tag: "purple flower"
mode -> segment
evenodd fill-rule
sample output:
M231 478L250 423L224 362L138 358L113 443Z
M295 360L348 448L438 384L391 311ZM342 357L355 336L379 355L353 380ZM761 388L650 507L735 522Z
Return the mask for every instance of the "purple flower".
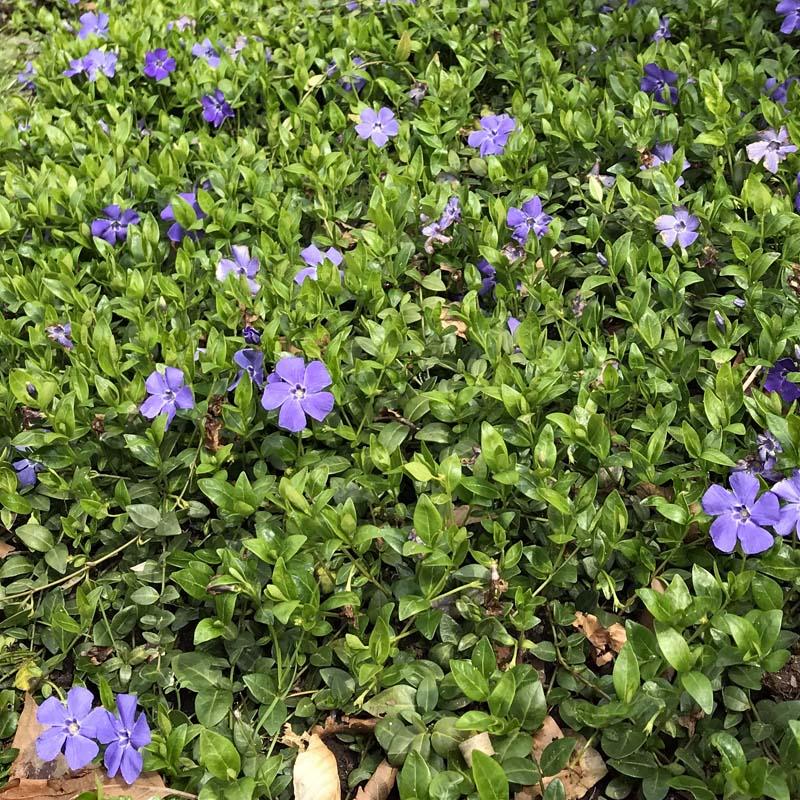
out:
M677 241L683 249L689 247L698 237L699 219L689 214L687 208L680 206L673 206L673 215L660 215L655 220L655 227L659 231L663 242L668 246L673 246Z
M145 53L144 66L143 72L146 76L157 81L163 80L176 69L176 62L174 58L170 57L168 52L164 47Z
M194 44L191 51L192 55L198 58L203 58L211 68L215 68L219 66L220 60L220 56L218 51L214 47L209 39L205 38L203 42Z
M359 116L361 121L355 128L359 138L366 140L370 139L378 147L382 147L388 142L389 138L397 135L399 131L399 125L392 110L382 106L377 112L370 108L364 109Z
M195 231L187 232L176 220L173 225L169 228L167 234L169 239L174 242L180 242L188 234L193 240L199 238L199 232ZM193 208L197 220L202 219L207 215L202 210L198 204L195 191L194 192L180 193L178 196ZM161 211L160 219L167 221L175 221L175 216L174 211L170 203Z
M550 222L554 219L544 212L540 198L535 195L523 204L521 209L514 207L509 208L507 215L507 226L513 229L512 237L521 244L525 244L532 230L540 240L548 231Z
M194 399L191 387L185 385L185 378L182 370L171 367L165 367L164 373L154 370L147 379L145 385L148 396L139 408L142 415L149 419L153 419L162 414L167 414L165 430L169 427L176 414L178 409L190 409L194 407Z
M521 321L513 316L509 316L507 323L508 328L512 338L515 336L516 332L520 325Z
M287 357L278 361L274 372L268 376L261 403L266 410L280 409L278 422L279 426L292 432L298 432L307 427L306 414L321 422L331 411L334 404L334 397L332 393L322 390L331 384L331 377L322 361L311 361L307 367L301 357Z
M746 146L746 151L749 159L755 163L763 160L764 167L773 174L777 172L779 163L784 160L788 154L796 152L798 148L789 140L787 128L783 125L777 133L774 129L767 129L757 134L758 140Z
M118 58L117 54L113 52L108 52L98 49L92 49L89 53L82 58L71 60L69 68L63 72L64 76L71 77L81 73L85 73L90 82L95 82L101 73L108 77L114 77Z
M772 492L787 502L780 508L780 520L775 526L775 531L782 536L786 536L794 531L800 534L800 471L795 470L792 476L777 483L772 488Z
M800 398L800 384L789 381L786 376L790 373L800 372L800 366L791 358L787 357L778 360L768 373L764 385L764 390L768 392L778 392L784 402L791 403Z
M241 245L232 245L233 259L224 258L219 261L216 272L216 278L223 283L229 275L233 275L238 279L245 278L249 287L251 294L255 295L259 290L259 285L255 278L258 273L260 265L256 257L251 258L248 247Z
M120 772L125 782L130 785L140 776L143 766L143 758L139 750L151 742L151 733L143 712L136 717L137 700L135 695L125 694L118 694L116 698L118 715L114 715L102 708L103 716L97 720L97 739L107 745L104 757L104 763L110 778Z
M213 124L215 128L219 128L223 124L226 119L235 117L231 106L226 100L221 90L216 89L212 95L206 95L201 98L201 103L203 107L203 118L208 122Z
M46 327L47 336L54 342L69 350L73 349L74 345L70 338L71 334L71 323L59 323Z
M90 225L92 236L103 239L112 245L126 241L128 225L140 223L140 216L132 209L122 210L119 205L113 204L106 207L103 212L106 216L94 220Z
M482 282L481 287L478 292L479 296L485 296L493 293L496 285L496 270L486 259L482 259L477 263L477 268L482 277Z
M710 533L713 543L721 551L728 553L733 552L738 539L744 552L749 555L760 553L772 546L775 538L761 525L777 525L780 519L779 502L776 495L768 491L756 500L760 486L758 478L746 472L734 472L729 479L732 492L718 485L712 485L703 495L702 506L705 513L718 518L711 525Z
M232 59L236 59L246 46L248 42L248 37L239 33L236 38L233 45L225 49Z
M52 761L63 751L70 770L77 770L89 764L98 755L99 747L94 740L97 735L97 727L107 712L101 708L92 709L93 695L89 690L79 686L69 689L66 704L53 696L44 701L37 711L36 718L39 723L49 727L37 737L35 744L38 757L44 761Z
M305 248L300 252L300 256L308 266L298 271L294 278L295 283L301 285L307 279L318 280L318 268L326 259L334 266L339 266L343 260L342 252L331 246L327 251L322 251L312 243L311 245Z
M175 29L182 32L189 28L194 29L196 23L194 19L188 16L184 15L175 20L168 23L166 27L167 31Z
M37 484L37 475L44 469L43 465L27 458L23 458L16 461L12 462L11 466L15 471L20 488L25 488ZM27 448L16 448L24 452Z
M257 345L261 342L261 335L256 328L250 325L244 325L242 332L243 338L246 344Z
M640 82L640 89L652 95L658 100L667 103L675 104L678 100L677 81L677 74L667 69L663 69L654 63L648 63L644 68L644 75Z
M781 32L788 35L800 29L800 0L780 0L776 7L776 13L785 17L780 28Z
M367 84L367 79L357 75L344 75L339 81L344 91L348 92L354 90L359 93ZM336 74L339 68L334 60L327 66L326 74L330 77ZM366 62L363 58L355 54L352 58L352 62L355 67L360 67Z
M674 156L674 148L672 144L667 143L656 144L649 153L648 163L640 165L640 170L654 169L671 162ZM684 172L692 165L684 158L680 172ZM680 174L675 182L676 187L680 188L685 182L683 177Z
M660 17L659 25L655 32L651 36L651 41L656 41L670 39L671 35L669 25L669 19L666 17Z
M430 221L427 216L421 214L421 221L427 224L421 229L421 233L427 238L424 247L426 252L433 253L433 245L435 241L441 244L446 244L453 238L444 235L444 231L448 229L453 223L460 221L461 217L460 201L458 197L453 194L448 200L442 215L438 221Z
M470 146L479 148L480 155L484 157L490 155L502 155L510 134L516 129L516 120L505 113L501 115L490 115L482 117L480 121L480 130L469 133L468 142Z
M80 15L81 28L78 34L78 38L82 40L87 38L92 35L102 38L107 38L109 31L109 16L101 12L97 14L90 12Z
M261 351L251 348L245 348L236 352L233 359L234 363L240 368L235 379L228 388L229 391L235 389L240 382L245 373L248 375L252 383L260 387L264 384L264 370L263 366L264 356Z
M788 99L788 93L792 84L798 80L796 77L790 77L779 84L776 78L768 78L764 86L764 91L772 100L781 104L785 104Z
M36 69L31 61L27 61L23 70L17 74L17 83L21 85L24 90L32 91L35 90L35 84L33 80L36 74Z
M428 86L425 82L415 81L408 93L409 97L414 104L418 107L426 95L428 90Z

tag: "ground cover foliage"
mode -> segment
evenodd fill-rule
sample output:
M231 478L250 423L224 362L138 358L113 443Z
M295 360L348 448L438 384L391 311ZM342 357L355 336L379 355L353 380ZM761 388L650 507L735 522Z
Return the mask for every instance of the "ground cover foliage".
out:
M106 767L124 747L123 777L143 768L176 790L206 799L300 797L293 765L309 755L286 745L317 724L336 760L342 797L388 765L384 791L401 798L602 798L788 799L800 796L799 509L800 417L796 414L800 224L797 202L800 87L793 79L800 23L795 3L695 0L599 4L592 2L283 3L142 1L75 6L18 4L10 24L39 36L40 50L0 107L0 604L0 734L6 791L23 791L30 776L11 761L31 751L34 697L51 751L75 733L57 702L80 686L120 718L102 715ZM109 745L131 715L134 694L151 733Z

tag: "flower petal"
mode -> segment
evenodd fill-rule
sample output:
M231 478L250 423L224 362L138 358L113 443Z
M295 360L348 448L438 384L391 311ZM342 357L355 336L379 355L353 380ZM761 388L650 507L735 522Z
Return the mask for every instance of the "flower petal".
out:
M178 390L175 396L174 403L177 408L186 409L194 408L194 399L191 387L187 386L183 386L180 390Z
M67 695L67 702L66 704L69 715L80 721L87 717L91 710L94 701L94 697L91 691L83 687L77 686L70 689Z
M51 696L42 703L37 710L36 719L41 724L53 726L64 724L68 718L66 706L56 696Z
M145 383L145 387L148 393L154 395L159 395L164 393L168 387L164 375L157 371L153 371L148 377Z
M143 757L139 752L131 747L128 747L124 749L121 760L121 772L123 779L128 785L133 784L142 772L143 762Z
M282 406L290 398L292 387L284 381L278 382L268 382L263 392L261 401L262 407L268 410L273 410Z
M305 414L299 401L296 398L292 397L281 405L278 422L279 426L292 432L298 432L304 429L307 423Z
M141 748L151 743L151 732L144 713L140 713L131 731L131 735L130 740L134 747Z
M168 388L174 392L177 392L184 386L185 380L184 374L182 370L172 367L165 367L165 380Z
M756 524L763 525L774 525L780 520L780 507L778 497L771 492L766 492L751 506L751 518Z
M36 754L43 761L52 761L61 753L66 737L63 729L52 728L47 730L38 737L35 742Z
M729 481L734 494L739 503L748 507L752 506L758 493L760 486L758 479L750 473L741 471L731 474Z
M334 405L334 397L332 393L328 392L318 392L311 394L307 394L300 402L303 411L316 420L321 421L330 413Z
M322 361L316 360L309 363L305 370L303 384L308 394L317 393L332 383L331 377L325 365Z
M117 695L116 700L119 717L123 727L129 730L133 727L135 713L138 704L136 695L130 694L122 693Z
M159 395L151 395L144 401L140 407L140 413L145 417L152 420L160 414L168 403Z
M716 548L723 552L730 553L735 547L737 539L737 523L733 520L731 515L725 514L717 518L712 524L710 530L710 534L713 542Z
M793 503L800 503L800 471L796 470L791 478L785 479L777 483L773 486L771 491L783 499Z
M123 749L117 740L110 743L105 752L104 759L104 763L109 777L114 777L119 769L123 753Z
M739 526L738 536L742 546L742 550L749 555L757 554L769 549L773 544L775 540L773 535L753 522L749 520Z
M105 708L97 709L99 713L91 720L94 728L94 736L101 742L107 744L116 741L118 737L118 719Z
M736 503L733 494L729 491L718 485L711 485L702 497L701 502L704 512L712 516L717 516L732 510Z
M67 736L65 746L65 756L70 769L74 770L78 770L90 763L99 754L99 746L95 741L79 734L72 736Z
M302 358L294 356L295 357L287 357L279 359L275 367L275 371L281 379L292 385L298 384L302 386L305 374L305 364Z

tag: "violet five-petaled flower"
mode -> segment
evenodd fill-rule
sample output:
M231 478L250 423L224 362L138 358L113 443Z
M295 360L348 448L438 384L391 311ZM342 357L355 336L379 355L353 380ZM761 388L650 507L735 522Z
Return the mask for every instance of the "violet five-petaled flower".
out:
M157 370L153 371L147 379L145 385L148 396L140 407L141 414L149 419L153 419L165 413L167 417L165 430L169 427L176 414L178 409L190 409L194 407L194 399L191 387L185 385L185 378L182 370L172 367L166 367L163 372Z
M746 151L749 159L755 163L763 161L764 167L774 175L777 171L780 163L791 153L796 152L798 148L790 141L787 128L783 126L777 132L773 129L767 129L757 134L758 140L746 146Z
M800 30L800 0L780 0L776 7L776 13L784 17L784 19L780 29L782 33L787 34Z
M208 38L205 38L203 42L194 44L191 51L192 55L198 58L203 58L211 68L215 68L219 66L220 61L220 57L219 53Z
M512 338L515 336L516 332L522 322L519 319L509 315L507 322L507 326Z
M421 215L421 221L426 224L422 227L421 232L426 238L424 246L425 251L429 253L433 253L433 243L446 244L451 241L451 237L445 235L444 232L453 224L461 220L461 213L460 202L458 196L454 195L449 198L440 218L437 220L431 220L424 215Z
M780 519L774 527L776 532L783 537L795 532L800 533L800 470L795 470L791 477L778 482L772 487L771 491L786 502L780 509Z
M232 108L225 98L223 93L220 89L216 89L213 94L201 97L201 104L203 108L203 118L210 123L216 128L220 127L226 119L234 117L234 113Z
M292 432L298 432L307 427L307 415L318 421L322 421L332 410L334 403L334 394L323 390L333 382L327 369L321 361L312 361L307 366L301 357L286 357L278 361L274 372L269 375L261 400L262 406L267 410L280 409L278 422L279 426Z
M300 256L308 266L299 270L294 277L294 282L301 286L306 279L318 280L318 268L325 260L329 261L332 265L337 267L343 262L343 255L338 249L331 247L325 251L321 251L317 246L312 244L300 251Z
M103 209L104 217L93 220L90 227L92 236L103 239L113 246L126 240L128 226L138 224L141 219L134 209L122 210L118 204L112 204Z
M656 218L654 223L664 244L671 247L677 241L683 249L689 247L698 237L699 220L688 212L687 208L680 206L675 206L672 215L661 215Z
M795 373L800 372L800 365L792 358L786 357L778 360L768 372L764 385L764 390L768 392L777 392L785 403L792 403L800 398L800 384L788 380L787 375L790 373Z
M163 48L158 48L145 54L143 71L146 76L157 81L167 78L176 68L176 60L170 56L167 49Z
M139 750L151 742L151 733L143 711L136 717L137 700L135 695L127 694L118 694L116 698L118 715L115 715L105 709L97 709L103 713L98 716L96 724L96 736L99 741L107 745L104 757L104 763L109 776L113 777L119 772L127 785L134 783L141 773L143 766L143 758Z
M49 339L54 342L69 350L73 349L74 345L71 339L71 323L59 323L49 326L47 326L45 330Z
M678 102L677 74L654 63L648 63L644 68L644 74L640 82L640 89L652 95L661 102L674 104Z
M728 553L733 552L738 540L745 554L751 555L766 551L774 543L774 536L761 526L778 524L780 519L780 508L778 497L768 491L757 499L760 486L758 479L748 472L733 472L729 479L732 492L719 485L711 485L702 498L702 506L705 513L718 518L711 524L710 534L714 545L721 551Z
M232 245L232 251L233 259L225 258L220 259L216 271L216 276L219 281L225 281L230 274L238 279L245 278L251 293L255 295L259 290L259 285L255 278L258 273L260 264L258 259L251 255L248 247L241 245Z
M37 709L36 718L40 724L48 726L37 738L35 744L37 756L44 761L52 761L63 751L70 770L78 770L90 763L98 754L99 748L95 740L97 736L97 726L107 712L100 708L92 709L93 696L90 691L77 685L68 691L66 705L56 697L50 697Z
M33 486L38 482L37 474L44 469L44 465L27 458L23 458L13 461L11 465L15 472L20 489ZM16 448L24 452L28 448Z
M243 348L234 354L233 361L239 369L233 382L229 385L228 390L230 391L236 388L245 374L249 376L251 382L259 387L263 385L265 379L263 366L264 356L261 351L253 348Z
M195 239L199 238L199 232L195 231L188 231L181 226L175 219L175 213L172 204L168 204L160 213L160 219L167 221L175 221L168 230L167 235L170 240L177 243L181 241L188 234L190 238ZM179 193L178 197L191 206L198 220L203 219L206 215L200 207L197 201L196 192L189 192L185 193Z
M261 335L256 328L246 323L242 330L242 335L246 344L257 345L261 342Z
M521 208L511 207L507 213L507 226L513 229L512 237L521 244L526 244L531 231L540 239L548 232L550 223L553 218L543 211L541 199L536 195L524 203Z
M797 82L798 78L792 76L779 83L776 78L770 78L765 82L764 91L772 100L781 104L786 104L788 97L788 93L793 83Z
M640 170L654 169L671 162L674 156L674 146L669 143L655 144L649 154L648 161L640 166ZM691 166L689 161L684 158L681 168L681 172L685 172ZM675 182L675 186L679 188L684 185L684 178L680 174Z
M482 117L480 121L480 130L471 132L468 137L468 145L478 148L481 156L494 155L502 155L509 137L516 127L516 120L507 114L491 115Z
M118 56L115 52L108 52L98 49L92 49L84 57L71 60L69 68L63 71L63 75L70 77L83 73L87 76L90 82L95 82L101 73L107 77L114 77L116 69Z
M651 40L654 41L666 40L671 38L670 26L669 19L665 16L660 18L659 25L655 32L651 36Z
M98 36L100 38L107 38L109 31L109 16L101 12L96 14L88 11L80 16L81 27L77 37L80 39L85 39L92 35Z
M360 115L360 123L355 126L357 135L362 139L371 141L378 147L383 147L388 142L389 138L397 135L399 131L399 125L392 110L382 106L377 112L370 108L363 109Z

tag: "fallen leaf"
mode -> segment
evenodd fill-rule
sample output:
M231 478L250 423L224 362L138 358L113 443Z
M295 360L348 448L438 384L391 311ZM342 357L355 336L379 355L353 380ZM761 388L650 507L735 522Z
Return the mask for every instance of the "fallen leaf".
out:
M448 305L443 305L440 314L440 318L443 328L455 327L457 336L465 340L469 339L466 334L468 329L467 324L463 321L452 317Z
M627 640L625 629L620 623L614 623L606 629L599 621L595 615L575 611L575 620L572 625L583 632L595 648L594 657L595 663L599 666L609 663L620 650Z
M387 800L395 785L398 770L389 764L385 759L378 766L376 770L364 787L359 788L354 800Z
M459 744L459 749L468 766L472 768L473 752L478 751L492 757L495 753L488 733L481 732L465 740Z
M376 718L362 718L345 716L337 721L332 715L327 717L323 726L315 725L309 733L324 736L346 733L347 734L373 734L378 721L380 721Z
M11 553L15 551L15 548L11 545L3 541L0 541L0 561Z
M537 762L539 761L543 752L547 746L557 739L563 738L563 733L558 725L552 717L548 715L545 718L540 729L532 736L532 753Z
M336 757L318 734L306 732L300 735L293 732L287 723L280 741L284 744L299 749L293 770L294 800L341 800L341 790Z

